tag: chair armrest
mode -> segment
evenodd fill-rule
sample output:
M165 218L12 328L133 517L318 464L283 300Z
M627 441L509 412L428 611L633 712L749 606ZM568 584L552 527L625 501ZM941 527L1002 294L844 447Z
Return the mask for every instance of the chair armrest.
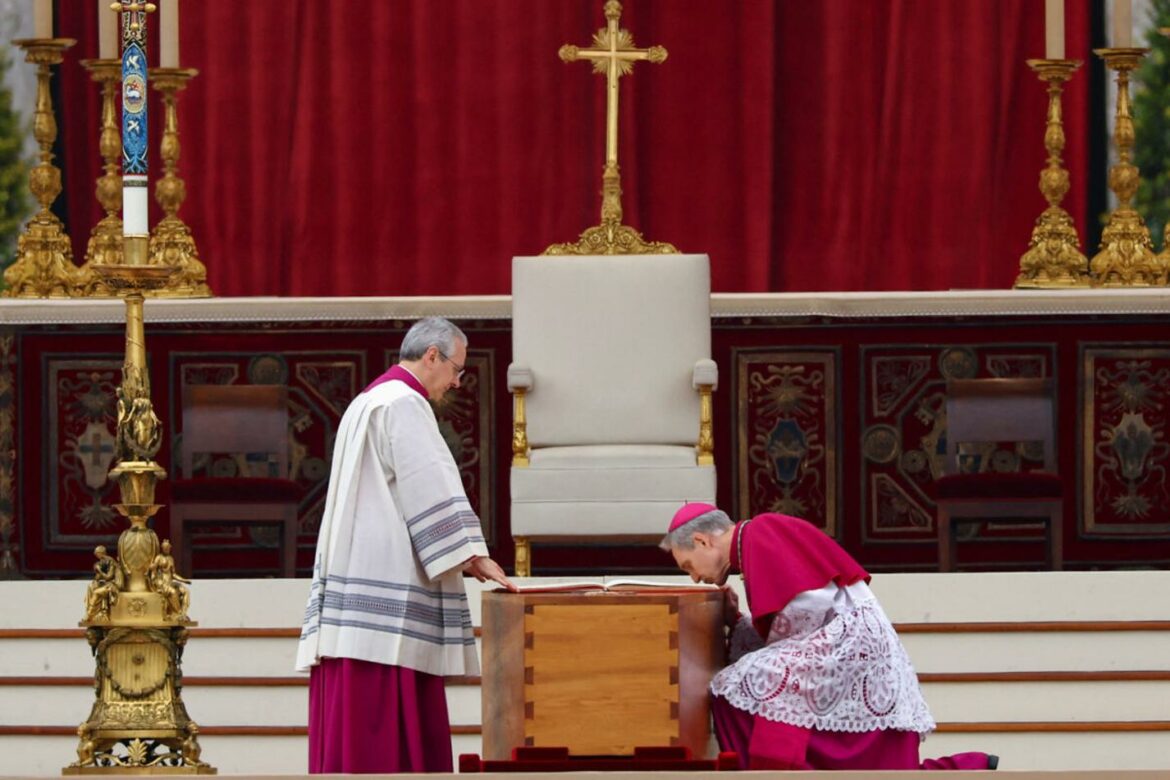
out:
M718 388L718 371L716 363L710 359L703 359L696 362L693 372L693 388L698 389L705 386L709 387L713 390Z
M509 365L507 372L507 385L510 392L514 392L518 389L529 391L533 388L534 380L531 369L525 366L514 364Z

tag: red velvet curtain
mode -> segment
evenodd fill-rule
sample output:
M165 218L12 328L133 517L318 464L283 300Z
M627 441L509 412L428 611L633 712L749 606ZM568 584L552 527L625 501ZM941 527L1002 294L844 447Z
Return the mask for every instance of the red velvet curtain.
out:
M189 188L181 215L195 232L212 286L219 295L414 295L507 293L512 255L536 253L597 223L604 142L603 80L585 63L563 64L555 54L562 43L585 45L604 22L601 0L386 0L363 3L268 0L188 2L181 4L181 61L201 72L180 98L181 172ZM639 64L621 83L621 145L626 222L687 252L709 252L717 292L1010 287L1035 218L1045 205L1036 185L1044 159L1045 89L1024 61L1044 54L1043 7L1034 0L819 0L815 2L628 0L622 21L639 46L664 45L670 54L664 65ZM70 229L79 258L100 211L91 193L99 169L96 89L76 61L96 55L96 2L58 0L58 34L80 39L61 70L62 155ZM1064 106L1073 189L1064 204L1084 231L1088 70L1083 67L1068 86ZM1090 59L1088 0L1068 0L1068 56ZM154 151L163 121L156 102L150 120Z

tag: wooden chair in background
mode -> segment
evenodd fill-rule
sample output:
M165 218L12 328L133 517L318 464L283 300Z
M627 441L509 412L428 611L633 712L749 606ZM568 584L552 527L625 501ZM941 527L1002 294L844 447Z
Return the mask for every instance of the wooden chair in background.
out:
M956 557L955 525L962 521L993 520L998 523L1044 523L1046 535L1046 561L1048 568L1061 570L1063 554L1063 486L1057 471L1054 392L1052 379L995 379L951 380L947 385L947 446L943 477L936 482L940 571L954 571ZM969 474L963 466L962 444L980 443L1037 442L1043 445L1043 470L1028 472L997 472L984 469Z
M281 530L281 575L295 577L300 487L289 477L288 388L277 385L184 385L182 389L182 422L179 476L171 484L170 526L173 555L182 574L192 576L192 549L187 535L192 526L278 526ZM240 475L231 477L195 476L196 455L208 453L227 453L245 455L268 455L265 476Z

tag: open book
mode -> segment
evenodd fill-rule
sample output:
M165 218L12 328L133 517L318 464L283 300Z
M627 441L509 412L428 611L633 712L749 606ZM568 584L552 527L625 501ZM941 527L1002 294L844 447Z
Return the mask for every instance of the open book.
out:
M570 581L547 583L536 583L518 586L519 593L596 592L612 592L653 591L658 592L719 590L718 586L706 584L699 584L684 582L657 581L621 578L611 578L602 582L592 581ZM496 588L496 592L504 592L504 588Z

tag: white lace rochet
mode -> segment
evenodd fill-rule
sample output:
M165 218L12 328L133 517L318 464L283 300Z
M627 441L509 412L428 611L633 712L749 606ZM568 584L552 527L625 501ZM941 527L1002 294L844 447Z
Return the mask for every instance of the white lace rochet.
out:
M876 730L904 730L924 734L934 729L935 723L922 696L915 671L891 623L867 585L861 582L842 589L832 582L824 588L799 594L774 618L766 645L744 655L716 675L710 686L712 693L727 700L732 706L772 721L825 731L861 733ZM742 647L748 632L755 633L745 618L733 636L732 646Z

